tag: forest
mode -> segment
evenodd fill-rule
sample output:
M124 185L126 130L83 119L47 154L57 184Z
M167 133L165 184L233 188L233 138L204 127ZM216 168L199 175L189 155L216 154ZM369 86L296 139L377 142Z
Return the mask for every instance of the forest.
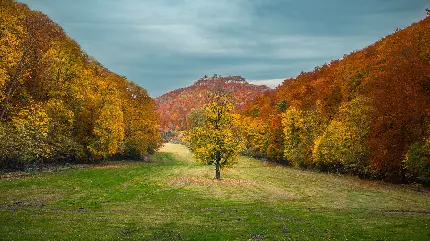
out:
M145 89L105 68L96 60L82 51L79 45L65 34L63 29L42 13L30 10L26 5L10 0L1 1L0 31L0 169L20 169L47 163L92 162L107 158L130 158L141 159L157 150L161 145L158 116L155 112L155 104Z
M374 179L382 179L394 182L415 182L429 184L430 180L430 21L429 15L421 21L402 30L398 29L394 33L363 49L344 56L341 60L336 60L317 67L312 72L304 73L293 79L286 79L281 86L272 91L263 93L242 112L244 129L248 140L247 151L249 155L279 162L286 162L292 166L339 173L347 173Z

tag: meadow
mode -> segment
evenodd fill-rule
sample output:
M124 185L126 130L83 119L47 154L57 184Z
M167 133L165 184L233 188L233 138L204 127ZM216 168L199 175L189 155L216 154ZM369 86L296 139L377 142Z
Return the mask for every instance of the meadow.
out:
M241 156L238 165L222 172L220 181L214 180L214 167L200 165L192 157L191 153L182 145L167 144L146 162L114 162L50 172L37 172L23 175L2 174L0 181L0 240L7 240L217 240L430 240L430 192L424 189L418 190L412 186L397 185L360 179L356 177L300 170Z

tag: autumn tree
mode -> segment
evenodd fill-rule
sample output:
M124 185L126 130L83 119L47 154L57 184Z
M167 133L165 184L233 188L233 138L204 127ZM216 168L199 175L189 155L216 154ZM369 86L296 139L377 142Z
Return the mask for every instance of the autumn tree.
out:
M0 99L1 103L0 116L0 120L4 119L10 106L13 97L16 93L18 88L23 84L25 75L28 75L27 67L31 50L31 46L34 41L29 31L27 31L27 26L26 21L28 18L26 14L22 11L22 7L10 0L0 4L0 86Z
M282 117L282 122L285 139L284 146L285 144L284 154L285 158L294 166L306 167L311 164L312 149L314 140L318 133L319 128L316 113L313 111L305 111L292 107L285 112Z
M126 91L124 91L122 97L123 101L124 123L125 121L124 152L125 156L129 158L139 158L147 156L148 154L152 154L161 146L162 140L159 131L159 117L155 111L155 104L146 91L135 83L129 82L124 85Z
M335 169L338 171L345 171L363 175L368 169L369 147L367 146L366 139L370 131L371 120L369 116L369 103L367 99L359 98L350 102L344 103L340 108L338 116L332 120L323 133L316 138L313 149L313 163L321 169Z
M246 141L246 148L244 152L245 155L261 158L266 156L266 151L268 147L269 138L270 136L269 127L263 120L251 118L251 117L242 116L240 121L241 125L241 130Z
M233 106L228 100L226 96L218 95L210 102L202 107L203 111L191 114L195 120L190 121L193 123L192 128L184 133L184 141L193 153L196 159L198 159L201 163L210 165L215 164L215 175L216 179L220 180L220 169L231 166L236 162L241 151L245 148L245 144L238 126L239 124L239 119L237 115L233 113ZM203 116L197 114L202 112Z

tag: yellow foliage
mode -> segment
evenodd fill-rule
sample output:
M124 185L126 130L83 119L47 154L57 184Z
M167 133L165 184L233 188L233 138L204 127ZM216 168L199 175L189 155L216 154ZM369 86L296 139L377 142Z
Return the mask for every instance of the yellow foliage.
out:
M309 165L312 161L312 149L313 143L315 138L319 132L319 128L317 119L317 113L313 111L304 111L300 110L295 107L290 107L282 116L282 121L283 131L285 136L285 140L284 145L285 146L284 153L285 158L295 166L304 166Z
M365 164L369 151L365 142L365 138L369 132L370 126L370 120L368 114L367 99L359 98L344 104L340 108L339 114L337 118L331 121L324 133L318 137L315 141L312 154L314 162L317 166L336 167L342 166L349 170L353 170L357 172L363 172L366 166Z
M220 97L218 96L215 100L207 104L203 107L204 111L204 123L200 126L195 127L183 133L183 140L189 147L197 159L204 164L215 164L217 152L220 154L220 169L233 165L237 160L240 153L245 147L245 141L239 128L240 122L239 116L233 113L233 106L224 96Z
M246 139L247 149L246 153L252 156L259 157L263 157L268 149L268 144L270 135L269 128L268 124L260 119L248 117L241 117L239 125L242 132Z
M131 149L138 152L140 157L154 152L161 144L158 120L153 101L143 88L108 70L93 58L82 51L78 44L68 37L61 28L42 13L30 10L26 5L10 0L2 0L0 7L0 121L0 137L7 140L0 142L0 166L5 163L17 163L21 161L42 161L46 159L68 161L79 160L86 156L96 155L107 156L119 154L128 154Z
M89 148L93 154L102 156L111 155L119 152L122 147L124 140L124 126L123 113L120 107L120 102L116 99L112 103L108 103L104 105L98 118L95 123L95 126L93 132L95 137Z
M52 149L47 145L48 139L49 127L51 120L42 105L35 103L31 103L30 105L22 109L12 117L12 123L17 133L19 140L19 144L23 151L22 155L22 159L27 160L39 159L43 159L51 157L52 153Z

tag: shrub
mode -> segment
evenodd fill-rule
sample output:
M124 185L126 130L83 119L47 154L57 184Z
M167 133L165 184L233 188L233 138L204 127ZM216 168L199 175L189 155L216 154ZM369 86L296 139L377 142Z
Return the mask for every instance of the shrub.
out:
M406 170L406 176L409 181L414 182L416 181L425 184L430 184L430 138L429 138L423 142L416 142L411 145L406 155L404 162Z

